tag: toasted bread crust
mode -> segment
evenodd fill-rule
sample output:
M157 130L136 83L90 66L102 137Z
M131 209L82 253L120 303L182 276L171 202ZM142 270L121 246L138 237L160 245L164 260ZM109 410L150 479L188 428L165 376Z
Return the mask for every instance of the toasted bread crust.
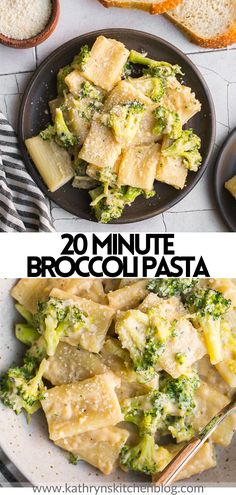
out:
M119 4L119 1L111 0L99 0L99 1L103 6L107 8L111 7L130 8L138 9L146 11L151 13L152 14L159 14L167 12L169 10L175 9L183 0L164 0L160 3L158 4L152 3L148 4L144 1L140 3L141 2L136 2L132 0L126 0L128 1L121 3L123 4Z
M233 23L230 29L229 29L220 35L213 38L203 38L197 35L176 20L175 17L167 13L166 17L170 20L183 31L189 36L190 40L205 48L215 49L222 48L226 47L236 42L236 19Z
M152 8L152 4L146 4L145 1L141 4L140 1L137 5L136 2L132 2L132 0L128 0L127 2L123 3L120 5L115 1L103 0L99 0L99 1L104 7L108 8L112 7L127 8L134 8L139 9L150 12L151 13Z
M152 4L151 14L161 14L173 9L174 9L184 1L182 0L164 0L159 4Z

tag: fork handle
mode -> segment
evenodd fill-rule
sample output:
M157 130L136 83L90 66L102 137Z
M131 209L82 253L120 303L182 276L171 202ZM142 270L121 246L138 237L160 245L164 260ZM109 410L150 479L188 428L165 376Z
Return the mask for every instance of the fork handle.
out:
M162 472L160 475L154 475L153 480L157 485L164 486L168 486L176 476L187 463L194 453L196 453L200 447L202 443L201 439L195 437L179 452L177 456L173 458L173 459Z

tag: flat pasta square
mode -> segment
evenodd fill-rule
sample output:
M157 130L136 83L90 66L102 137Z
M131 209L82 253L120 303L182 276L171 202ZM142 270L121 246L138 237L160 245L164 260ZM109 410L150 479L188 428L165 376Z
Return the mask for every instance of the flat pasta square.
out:
M232 413L227 417L215 431L212 438L213 442L220 445L224 447L228 447L229 446L231 442L236 429L236 413Z
M157 79L152 77L146 76L142 77L133 78L131 76L127 81L136 89L143 93L143 94L151 99L156 101L156 99L152 97L155 95L156 97L156 87ZM162 84L160 84L160 85L162 89ZM160 89L160 93L162 92Z
M182 303L178 297L173 296L166 299L161 298L157 295L153 293L149 293L140 305L139 308L141 311L146 312L150 309L154 308L158 308L163 317L167 319L171 322L175 320L180 319L185 315L186 315L186 311Z
M195 367L200 378L210 386L211 386L221 393L225 395L228 395L230 391L230 387L229 386L217 370L216 366L212 365L211 363L208 355L206 355L196 363Z
M106 366L102 362L100 356L87 351L83 349L79 349L64 342L60 342L57 347L55 354L47 359L47 367L44 373L44 378L51 382L51 384L55 386L84 380L97 375L102 374L108 371Z
M178 481L178 480L187 479L193 476L201 473L206 470L210 469L216 466L217 462L216 461L216 456L213 444L210 442L206 442L188 463L181 469L180 473L176 476L175 480ZM175 455L182 448L182 444L174 447L174 449L168 449Z
M74 70L68 74L65 79L65 82L69 89L69 92L76 98L77 98L82 95L81 94L81 89L83 89L86 85L91 87L90 88L95 90L96 94L96 99L98 99L99 95L102 100L106 93L106 92L102 90L102 89L92 85L90 86L87 79L85 78L83 73L78 70ZM92 99L92 90L88 96L90 96L90 99Z
M160 144L151 144L153 145L148 145L131 147L124 151L120 165L117 179L118 185L127 185L149 191L153 189L154 179L155 181L156 170L160 149Z
M68 127L73 134L78 138L79 146L83 144L87 136L91 126L91 112L89 112L89 116L87 116L88 105L88 101L84 99L80 101L74 99L74 98L70 93L66 98L66 106L64 112L65 119Z
M201 382L201 384L195 394L194 400L196 404L196 410L194 411L194 415L192 419L192 423L194 430L198 432L225 406L230 402L229 398L216 390L205 382ZM215 432L211 436L212 441L221 445L226 446L230 444L236 424L236 415L235 413L226 418L217 428Z
M155 126L156 122L156 120L154 112L158 105L154 104L156 105L149 105L143 112L139 126L134 138L133 137L132 144L133 146L138 145L146 144L150 144L156 142L160 140L161 136L154 133L153 130Z
M14 287L11 292L12 297L15 299L29 311L34 314L37 309L37 305L39 301L45 301L48 299L49 295L53 288L57 288L67 292L69 296L74 294L83 297L87 297L97 302L104 294L102 287L98 293L98 286L101 282L97 280L79 279L31 279L27 279L20 279Z
M184 166L181 158L166 157L160 154L159 159L156 170L156 180L167 184L178 189L183 189L185 185L188 173L188 169Z
M72 453L72 454L80 459L85 461L97 468L106 475L109 475L117 467L119 456L121 449L127 441L129 434L127 430L113 426L100 429L61 439L54 442L61 448Z
M146 106L150 105L154 106L152 100L144 95L140 90L136 89L133 85L126 81L120 81L111 92L108 96L105 102L104 107L104 112L111 110L115 106L124 104L135 101L143 104Z
M142 301L147 294L147 290L146 288L147 282L145 279L130 285L122 288L112 292L108 293L107 298L108 296L109 306L116 311L120 310L124 311L133 308Z
M191 323L187 319L183 318L177 322L174 331L174 332L168 341L165 350L158 360L158 365L168 373L175 379L182 375L187 373L191 365L203 357L206 353L206 349L203 340ZM179 362L177 359L177 355L183 355L183 362Z
M112 168L115 164L121 152L121 148L120 144L116 141L111 129L101 123L98 118L93 120L89 133L84 143L82 148L79 153L79 158L80 158L91 164L101 168L107 167Z
M58 289L53 289L49 296L76 304L80 310L86 314L86 322L85 326L80 328L77 332L73 332L68 336L64 337L62 340L71 345L80 345L82 348L91 352L98 353L101 349L105 340L106 335L110 326L115 313L113 309L106 305L102 305L90 300L72 295Z
M43 140L39 135L26 139L25 142L26 147L29 154L50 192L54 192L71 180L74 175L74 171L70 155L67 150L58 145L54 140Z
M225 182L225 187L236 200L236 176L235 174L232 178Z
M87 80L79 70L74 70L68 74L65 78L65 83L67 86L70 92L74 97L78 97L82 85L87 82Z
M121 78L123 68L129 56L129 52L122 43L113 39L109 39L99 35L92 47L89 59L86 63L83 70L83 74L85 77L96 85L108 91L111 91L113 87Z
M178 113L180 118L183 125L197 113L201 110L201 106L200 102L196 99L195 94L191 90L191 88L180 84L176 78L171 79L169 82L169 86L166 91L162 99L162 105L170 110Z
M92 378L79 382L57 386L48 390L45 398L41 402L44 411L47 419L50 438L54 441L93 430L117 424L123 418L118 400L115 391L115 387L119 385L119 380L111 373L99 375Z
M132 369L131 361L129 355L128 351L122 348L120 343L118 339L112 338L108 338L105 342L103 347L101 351L101 356L103 364L106 366L120 378L120 384L116 390L117 396L120 402L128 398L146 394L156 385L156 381L152 380L152 381L145 384L139 383L137 379L137 375Z
M106 304L107 301L103 286L102 281L98 279L87 279L87 283L79 284L77 290L75 291L75 295L77 295L83 298L89 299L95 302L102 304ZM80 280L77 281L80 282Z

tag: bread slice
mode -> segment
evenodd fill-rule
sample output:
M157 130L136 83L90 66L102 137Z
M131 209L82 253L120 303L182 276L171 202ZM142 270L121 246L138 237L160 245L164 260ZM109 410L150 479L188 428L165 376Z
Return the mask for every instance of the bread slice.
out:
M168 11L167 17L176 24L189 35L191 39L200 45L207 48L219 48L227 46L236 42L236 0L184 0L174 11Z
M102 4L106 7L112 7L129 8L140 9L151 13L152 14L161 14L166 12L171 9L175 9L178 5L182 3L183 0L99 0L101 4Z

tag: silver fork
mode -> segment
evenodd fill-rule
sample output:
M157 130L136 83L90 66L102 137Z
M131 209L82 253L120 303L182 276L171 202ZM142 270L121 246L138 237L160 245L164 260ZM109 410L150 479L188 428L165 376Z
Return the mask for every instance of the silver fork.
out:
M179 452L172 460L162 472L160 475L153 475L153 481L158 485L167 486L174 480L177 475L181 470L190 460L197 452L206 441L212 434L222 421L230 414L234 411L236 411L236 395L234 395L230 403L227 405L213 417L209 423L201 430L199 434L192 438Z

